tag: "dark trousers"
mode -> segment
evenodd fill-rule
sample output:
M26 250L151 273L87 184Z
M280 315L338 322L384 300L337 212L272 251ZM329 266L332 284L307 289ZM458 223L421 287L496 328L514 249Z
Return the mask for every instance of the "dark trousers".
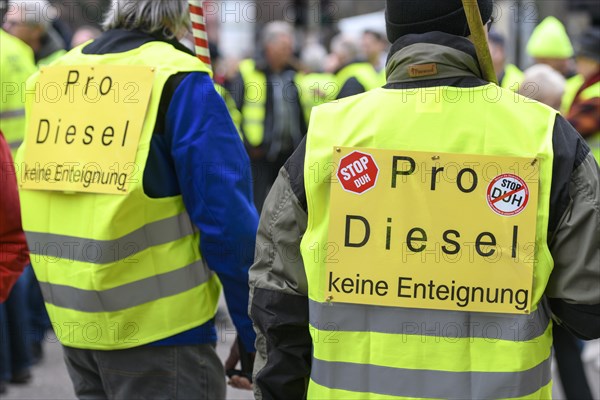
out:
M29 316L27 280L23 274L14 285L6 302L0 305L0 344L2 355L0 358L0 380L9 380L15 375L21 373L29 368L32 362L31 349L31 328L29 322Z
M559 374L563 389L567 400L592 400L591 391L588 384L581 356L582 347L580 341L568 331L555 323L553 327L554 346L555 356Z
M260 215L264 202L271 188L277 177L279 172L291 154L281 154L276 160L270 161L264 158L252 160L253 187L254 195L254 203Z
M131 349L108 351L85 350L63 347L66 365L78 398L84 400L91 399L161 399L178 400L183 399L206 400L225 399L225 374L223 365L216 352L213 344L190 346L143 346Z

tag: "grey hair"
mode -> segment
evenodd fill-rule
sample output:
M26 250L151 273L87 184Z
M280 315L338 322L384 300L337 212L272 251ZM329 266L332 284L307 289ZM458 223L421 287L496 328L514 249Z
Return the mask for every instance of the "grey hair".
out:
M357 58L360 53L360 49L356 41L352 38L348 36L344 36L343 34L339 34L333 38L331 44L331 51L339 57L343 58L347 62Z
M139 29L147 33L161 32L165 37L172 39L179 33L184 30L189 31L191 25L187 0L112 0L112 4L104 19L102 26L105 30L114 29Z
M542 64L537 64L527 69L524 73L524 78L519 88L519 94L541 102L555 108L560 105L560 102L565 90L566 84L565 78L558 72L548 65Z
M325 61L328 55L326 50L323 46L316 42L314 42L306 45L302 51L301 60L304 65L312 72L322 72L324 68Z
M40 26L45 32L51 26L52 21L58 16L58 10L46 0L9 0L6 12L8 15L15 10L21 10L21 21L31 25Z
M262 40L261 42L263 47L278 39L281 36L288 36L292 38L294 37L294 30L291 24L284 21L274 21L265 25L261 36Z

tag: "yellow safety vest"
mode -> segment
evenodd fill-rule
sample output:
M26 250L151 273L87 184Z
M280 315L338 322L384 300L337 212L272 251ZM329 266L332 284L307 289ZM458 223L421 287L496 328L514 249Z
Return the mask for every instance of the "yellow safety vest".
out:
M209 271L199 251L199 234L187 214L181 195L155 199L145 195L141 178L131 182L127 195L114 195L31 190L21 190L21 209L33 266L42 290L48 312L58 339L66 346L87 349L110 350L129 348L157 341L201 325L214 317L220 291L220 284L215 274ZM163 87L169 77L179 72L198 71L209 73L203 63L163 42L152 42L127 52L102 55L84 55L78 47L57 61L56 65L134 65L155 67L155 71L151 97L136 155L135 162L143 176ZM26 142L17 155L19 163L27 146ZM28 83L32 89L38 79L35 75Z
M299 93L306 121L309 121L311 112L313 107L317 106L336 99L340 88L334 75L326 73L310 73L308 74L298 75Z
M490 85L477 88L455 88L451 87L402 90L376 89L367 93L314 108L308 135L305 164L305 182L308 210L308 226L300 246L308 283L310 331L313 339L312 367L308 391L308 399L526 398L539 399L551 398L551 350L552 340L550 314L542 298L554 263L547 245L550 188L553 161L552 135L556 112L543 105L522 99L517 106L513 92ZM527 315L403 308L327 301L327 262L335 262L335 245L328 244L331 184L331 175L323 174L316 178L313 172L332 165L334 149L339 146L423 152L528 157L540 159L539 198L537 208L536 245L531 313ZM488 93L500 93L492 102ZM436 93L438 100L426 102ZM314 250L325 249L326 254Z
M384 85L385 81L382 82L382 76L376 72L371 64L364 62L359 62L348 65L337 72L336 77L341 90L344 84L351 78L355 78L364 87L365 91L368 91Z
M234 100L229 91L224 87L218 83L214 83L214 87L217 92L223 99L231 117L237 130L239 135L241 136L240 128L241 124L242 118L240 111L238 110Z
M29 46L17 38L0 29L0 80L2 96L2 101L0 101L0 131L2 131L14 155L21 143L25 133L25 112L24 99L25 83L30 76L36 71L33 52Z
M523 81L524 77L524 74L519 68L512 64L506 64L505 69L504 76L502 82L500 82L500 86L503 88L512 90L514 92L518 92L520 85Z
M564 92L561 105L561 113L566 116L572 105L579 90L584 83L584 79L582 75L578 74L566 80L565 92Z
M600 131L594 134L588 138L586 140L591 149L594 156L600 164ZM594 98L600 98L600 82L598 82L593 85L585 89L580 95L581 100L584 101L590 100Z

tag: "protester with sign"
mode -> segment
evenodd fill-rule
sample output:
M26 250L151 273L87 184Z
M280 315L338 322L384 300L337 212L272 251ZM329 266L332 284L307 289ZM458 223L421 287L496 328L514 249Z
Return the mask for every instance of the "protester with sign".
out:
M104 25L105 31L97 40L75 49L28 81L30 94L27 105L28 131L17 159L22 195L23 225L32 254L33 263L57 337L63 343L66 362L78 398L225 398L225 372L214 348L217 339L214 321L221 285L240 340L239 356L253 352L254 334L247 313L247 274L254 248L257 214L253 204L248 157L224 104L214 88L209 68L176 40L188 31L190 24L187 1L118 0L107 14ZM240 385L251 386L246 378L239 378ZM230 368L238 361L232 357Z
M256 260L250 271L252 317L257 330L256 393L259 398L469 398L551 398L552 323L559 323L583 339L600 338L599 168L584 141L556 111L483 80L478 63L471 32L483 33L483 25L491 19L492 0L479 0L478 25L468 25L461 0L421 2L389 0L386 15L388 37L393 44L387 66L388 85L381 89L314 108L307 139L286 163L266 201L259 225Z

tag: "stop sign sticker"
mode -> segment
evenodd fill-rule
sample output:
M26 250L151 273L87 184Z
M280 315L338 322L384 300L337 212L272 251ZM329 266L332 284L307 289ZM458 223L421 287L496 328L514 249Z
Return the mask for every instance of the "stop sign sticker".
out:
M338 167L337 176L344 190L358 194L362 194L375 187L379 172L379 169L373 157L369 154L358 151L354 151L341 159Z
M503 174L493 179L488 186L487 193L487 202L491 209L496 213L503 216L513 216L521 213L527 206L529 199L529 189L525 181L518 176L513 174Z

